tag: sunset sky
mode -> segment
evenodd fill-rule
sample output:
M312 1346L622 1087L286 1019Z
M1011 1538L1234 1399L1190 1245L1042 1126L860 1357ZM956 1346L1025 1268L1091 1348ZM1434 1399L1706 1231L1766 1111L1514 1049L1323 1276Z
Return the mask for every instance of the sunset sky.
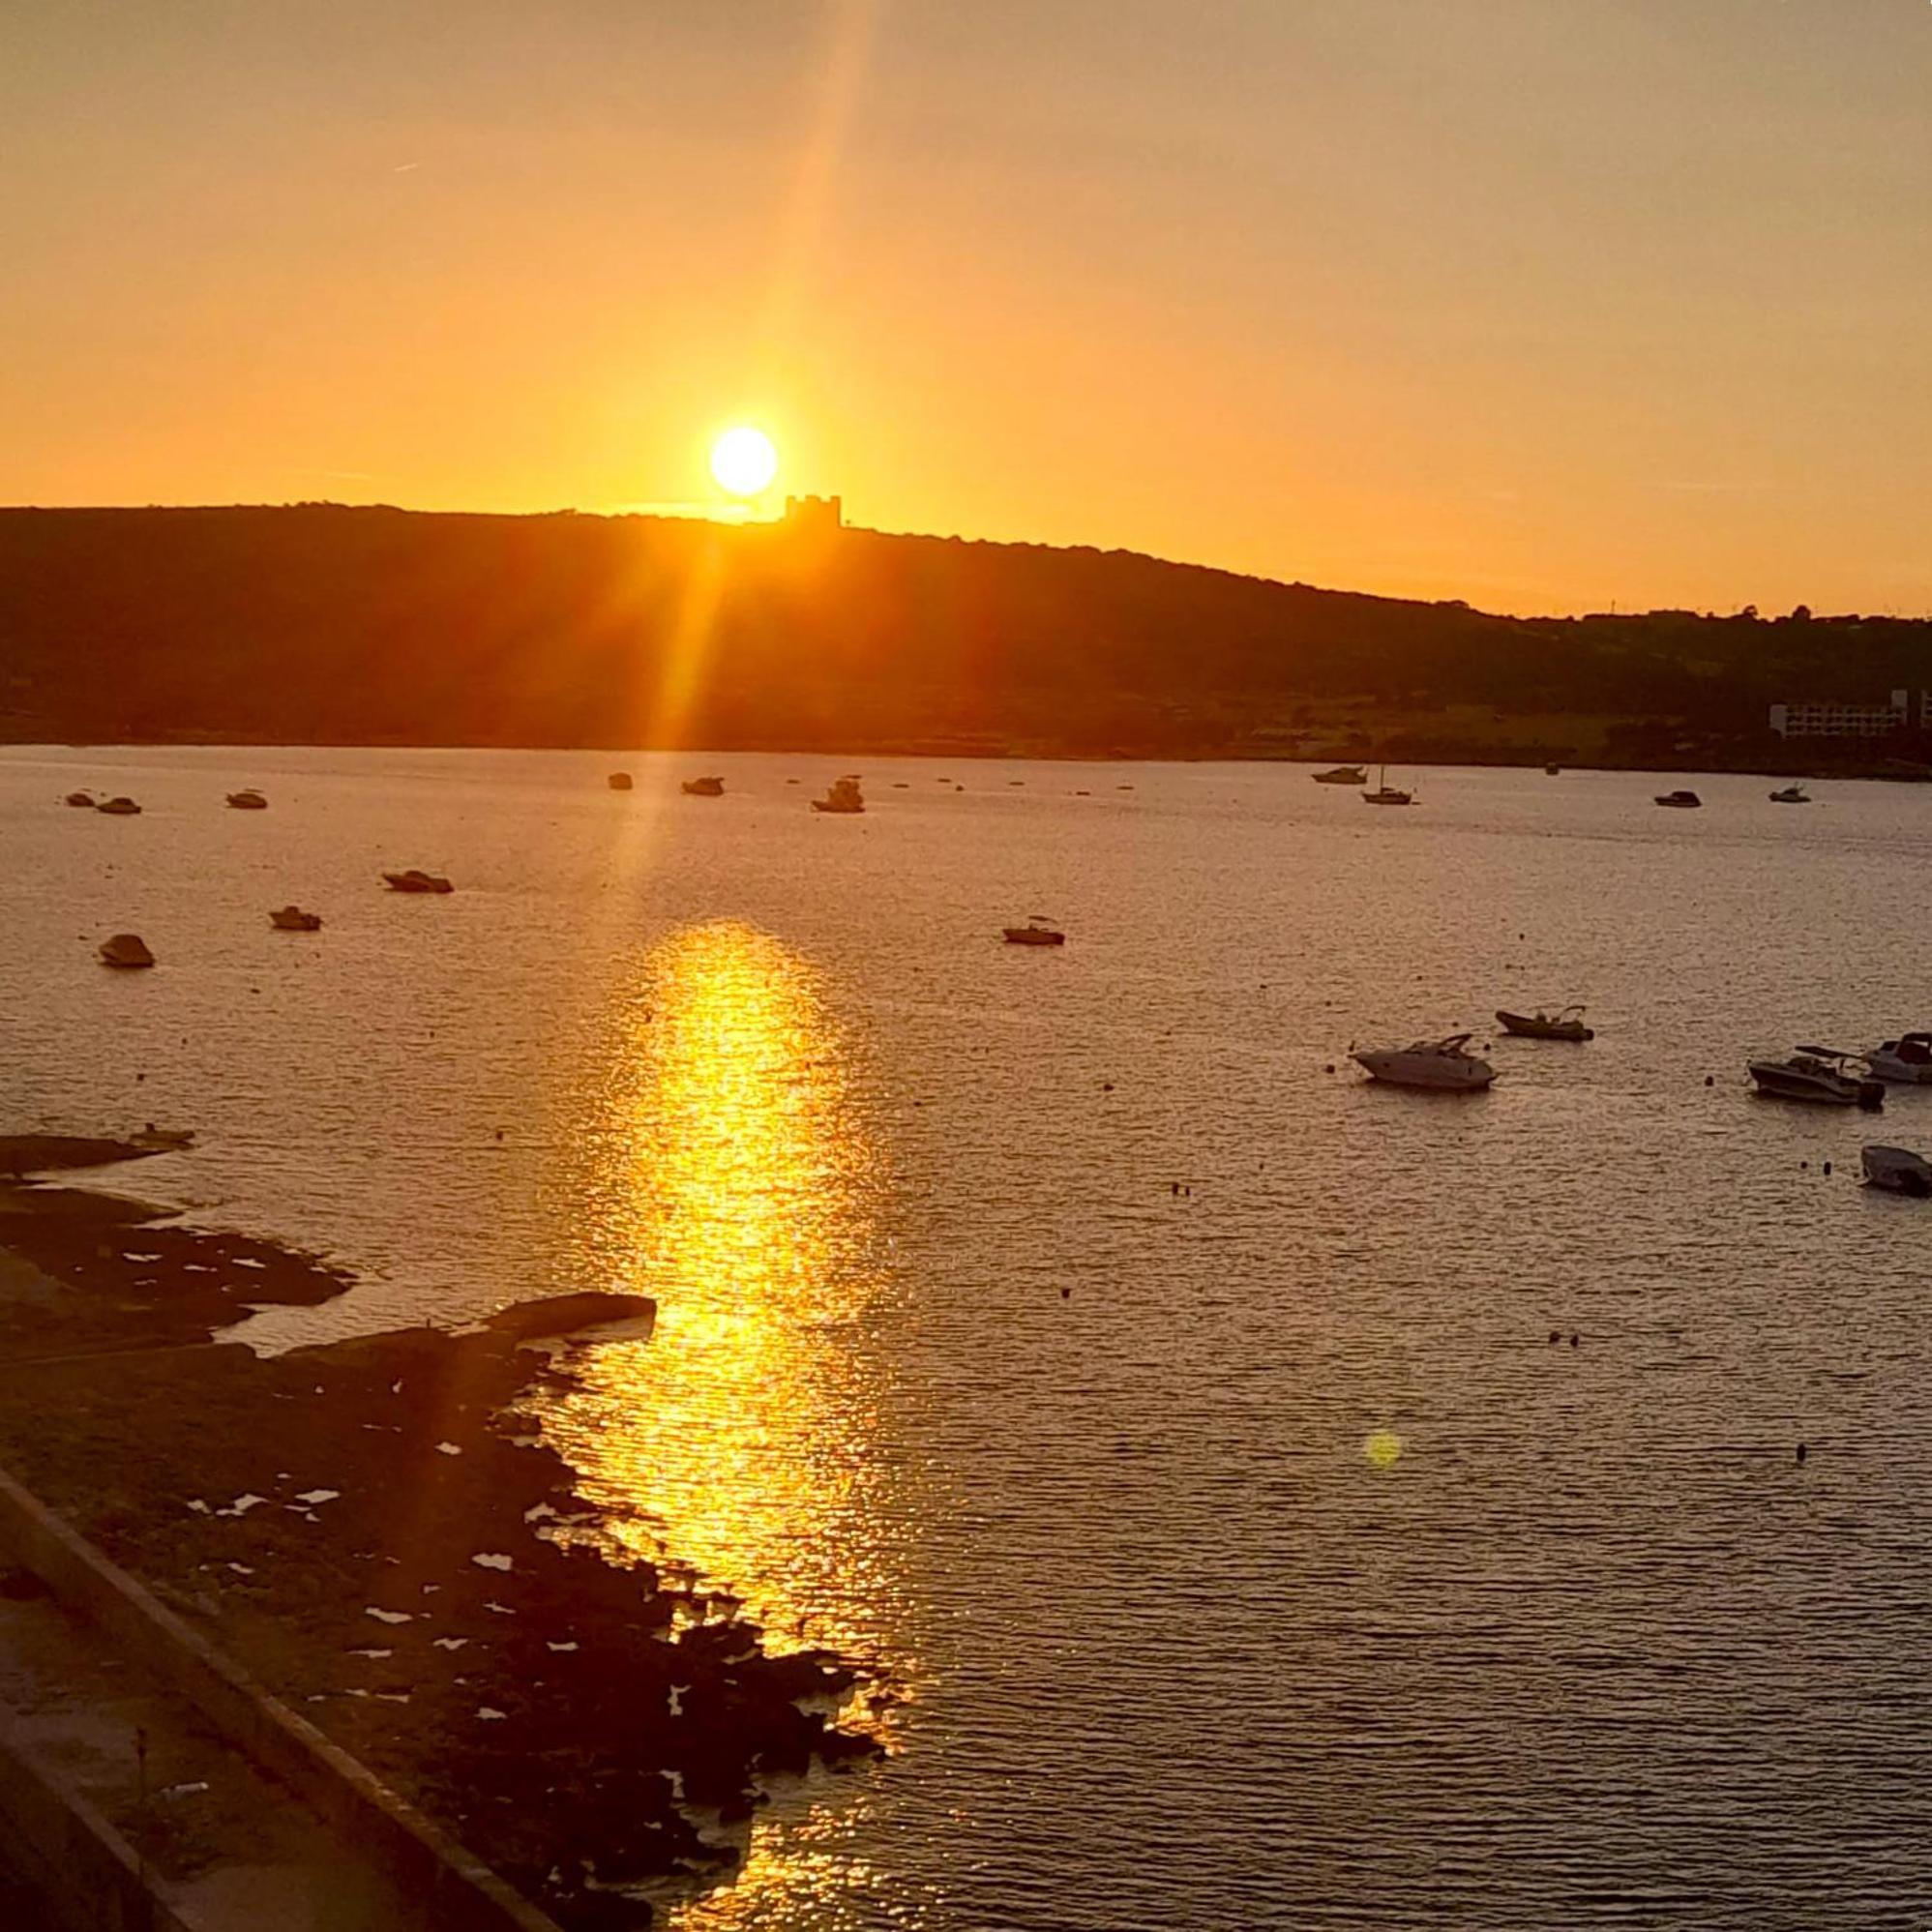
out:
M843 491L849 520L882 528L1125 548L1311 582L1538 611L1658 605L1932 611L1932 8L1922 0L34 0L0 28L0 502L45 504L336 500L498 510L705 504L710 438L731 422L762 424L783 453L779 489Z

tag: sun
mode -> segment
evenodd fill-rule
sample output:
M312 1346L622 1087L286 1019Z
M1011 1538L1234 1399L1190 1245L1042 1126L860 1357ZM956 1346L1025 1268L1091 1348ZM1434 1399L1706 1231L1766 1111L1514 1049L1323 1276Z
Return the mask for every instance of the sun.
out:
M778 453L769 435L755 427L741 426L725 431L714 443L710 457L711 471L718 484L728 493L743 498L757 497L770 486L778 470Z

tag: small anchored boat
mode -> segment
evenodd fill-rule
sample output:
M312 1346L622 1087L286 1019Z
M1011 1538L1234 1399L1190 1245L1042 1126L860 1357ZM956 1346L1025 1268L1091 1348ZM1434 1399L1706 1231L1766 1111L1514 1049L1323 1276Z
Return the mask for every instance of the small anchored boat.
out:
M1702 799L1693 789L1678 788L1667 793L1653 795L1653 802L1656 806L1676 809L1694 809L1702 807Z
M385 872L382 877L393 891L407 894L447 894L453 891L453 884L446 877L431 875L418 869L397 872Z
M123 969L150 968L156 965L155 957L140 936L130 933L116 935L102 943L98 949L98 955L103 965Z
M1446 1091L1475 1091L1487 1088L1496 1077L1495 1070L1484 1060L1467 1052L1468 1033L1459 1033L1433 1041L1418 1041L1403 1048L1351 1052L1351 1055L1374 1080L1394 1085Z
M91 792L84 790L74 790L65 795L64 803L70 807L91 809L97 808L98 802Z
M617 771L609 774L607 779L607 787L613 791L628 791L633 789L634 783L632 774L627 771Z
M320 914L305 910L291 904L269 913L270 925L277 931L310 933L321 930L323 922Z
M96 808L100 813L109 816L138 816L142 810L141 806L130 796L118 795L99 803Z
M839 815L862 814L866 809L857 776L847 775L836 780L823 797L810 801L813 812Z
M1561 774L1561 766L1556 762L1547 762L1544 767L1545 776L1555 777Z
M1800 783L1793 783L1785 788L1772 791L1769 795L1771 802L1796 805L1806 805L1812 801Z
M1496 1013L1496 1020L1508 1033L1522 1037L1585 1043L1594 1038L1593 1030L1583 1022L1584 1006L1580 1003L1563 1007L1551 1015L1540 1009L1532 1016L1526 1016L1500 1009Z
M708 797L724 796L725 785L722 777L713 775L682 781L681 789L687 795Z
M1861 1148L1861 1167L1865 1180L1871 1185L1885 1190L1924 1198L1932 1195L1932 1163L1912 1150L1883 1144L1868 1144Z
M1065 942L1065 933L1043 915L1031 915L1026 926L1009 927L1002 929L1002 937L1006 944L1042 947L1062 946Z
M1932 1084L1932 1031L1906 1032L1896 1039L1887 1041L1864 1057L1874 1077L1891 1084Z
M1408 806L1413 802L1414 792L1387 786L1385 766L1379 769L1377 789L1373 791L1363 790L1361 795L1365 803L1380 806Z
M264 794L254 788L246 788L225 794L225 802L230 809L255 811L267 810L268 802Z
M1358 787L1366 784L1366 766L1358 764L1343 764L1312 775L1314 782L1322 785Z
M1849 1064L1862 1064L1862 1056L1817 1046L1801 1045L1785 1060L1754 1060L1749 1063L1750 1074L1760 1092L1780 1098L1879 1111L1884 1105L1884 1085L1876 1078L1847 1071Z

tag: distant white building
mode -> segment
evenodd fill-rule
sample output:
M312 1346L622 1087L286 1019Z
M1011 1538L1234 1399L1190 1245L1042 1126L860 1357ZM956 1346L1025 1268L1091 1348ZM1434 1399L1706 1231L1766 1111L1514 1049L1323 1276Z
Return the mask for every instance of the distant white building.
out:
M1780 737L1876 737L1906 729L1912 723L1911 692L1903 688L1891 691L1888 703L1864 705L1824 701L1772 704L1769 708L1769 729ZM1932 722L1932 692L1920 693L1919 720L1922 727Z

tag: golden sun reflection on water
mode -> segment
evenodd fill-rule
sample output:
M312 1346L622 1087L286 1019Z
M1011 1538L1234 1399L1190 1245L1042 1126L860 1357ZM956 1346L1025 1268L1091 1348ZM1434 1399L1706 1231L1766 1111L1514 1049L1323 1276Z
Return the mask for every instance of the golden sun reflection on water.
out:
M774 938L741 924L715 924L681 932L654 948L622 996L600 1117L582 1144L588 1171L575 1192L582 1261L600 1279L656 1296L659 1314L651 1337L598 1346L579 1365L583 1382L545 1416L548 1434L638 1553L692 1567L701 1588L733 1591L774 1650L824 1644L905 1687L913 1673L900 1618L905 1592L885 1465L877 1452L881 1377L864 1323L888 1285L873 1209L883 1184L880 1159L850 1090L846 1043L808 966ZM682 1924L730 1925L739 1912L793 1890L805 1915L856 1878L824 1845L829 1819L814 1814L780 1828L761 1815L740 1881L679 1917Z

